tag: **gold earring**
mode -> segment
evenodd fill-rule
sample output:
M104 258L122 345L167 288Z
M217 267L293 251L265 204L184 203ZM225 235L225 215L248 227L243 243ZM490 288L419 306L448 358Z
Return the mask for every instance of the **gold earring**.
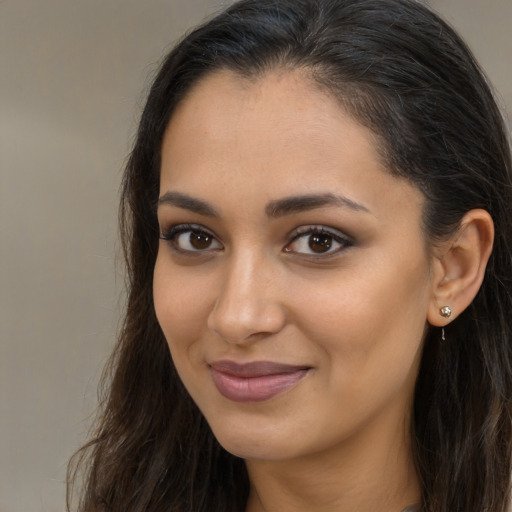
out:
M440 309L440 315L446 318L448 318L451 316L452 312L451 308L449 306L445 306L441 308Z

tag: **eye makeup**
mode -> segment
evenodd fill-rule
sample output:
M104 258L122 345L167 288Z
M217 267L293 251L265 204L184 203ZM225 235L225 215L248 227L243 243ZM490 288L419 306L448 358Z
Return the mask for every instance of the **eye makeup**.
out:
M304 225L295 229L289 237L290 241L282 248L282 252L291 256L295 255L312 260L330 259L340 255L340 253L354 245L353 238L336 229L322 225ZM161 231L160 239L167 242L173 251L185 256L195 257L221 251L224 249L224 245L213 232L199 224L184 223L172 225Z
M172 249L180 253L185 254L196 255L193 253L202 253L213 250L216 251L220 250L224 247L211 232L198 224L177 224L163 230L160 236L160 239L168 242Z
M320 225L315 225L311 226L302 226L296 230L291 241L283 250L285 253L293 253L310 256L317 258L331 257L337 255L346 248L351 247L354 243L352 239L341 232L337 230Z

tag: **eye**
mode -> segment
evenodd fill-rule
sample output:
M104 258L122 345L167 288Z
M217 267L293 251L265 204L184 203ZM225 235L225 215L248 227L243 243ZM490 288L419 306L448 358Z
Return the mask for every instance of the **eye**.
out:
M313 256L328 256L336 254L342 250L353 245L352 240L340 232L336 231L320 226L311 226L299 228L290 244L285 247L284 251L290 253L295 253Z
M222 244L218 241L214 235L200 226L196 225L187 225L183 224L170 227L161 234L160 239L167 241L171 244L172 248L179 252L190 253L204 252L214 250L218 250L223 248Z

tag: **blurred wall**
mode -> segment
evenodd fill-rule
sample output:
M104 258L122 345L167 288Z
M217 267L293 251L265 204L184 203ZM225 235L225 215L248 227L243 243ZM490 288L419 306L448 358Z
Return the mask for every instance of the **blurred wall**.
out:
M0 508L1 512L64 511L65 468L68 458L84 439L89 416L95 408L97 378L113 343L122 301L123 277L117 260L116 215L120 176L149 79L163 53L181 33L227 2L216 0L3 0L0 4L0 444ZM465 36L499 90L504 102L512 111L512 2L508 0L438 0L431 2Z

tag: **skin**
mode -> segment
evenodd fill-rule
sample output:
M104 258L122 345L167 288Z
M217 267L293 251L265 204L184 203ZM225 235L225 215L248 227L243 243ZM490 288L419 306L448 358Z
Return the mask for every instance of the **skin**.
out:
M158 219L162 235L154 275L154 301L158 319L168 342L173 360L185 386L205 416L219 442L232 453L245 459L252 484L247 512L277 511L398 512L419 500L420 490L411 455L409 429L411 404L429 312L438 311L435 294L443 266L432 261L421 227L422 194L412 185L389 174L380 159L372 133L346 114L336 101L298 72L273 72L252 82L225 70L204 78L184 99L173 114L163 142ZM309 367L307 375L291 388L268 400L242 404L222 396L212 380L209 363L220 360L276 362ZM269 203L289 196L340 195L348 201L269 216ZM314 253L309 246L310 228L320 226L351 242L335 242L326 253ZM212 237L200 251L190 244L190 231L169 237L169 228L184 224L199 226ZM177 200L176 192L206 203L217 216L189 201Z

